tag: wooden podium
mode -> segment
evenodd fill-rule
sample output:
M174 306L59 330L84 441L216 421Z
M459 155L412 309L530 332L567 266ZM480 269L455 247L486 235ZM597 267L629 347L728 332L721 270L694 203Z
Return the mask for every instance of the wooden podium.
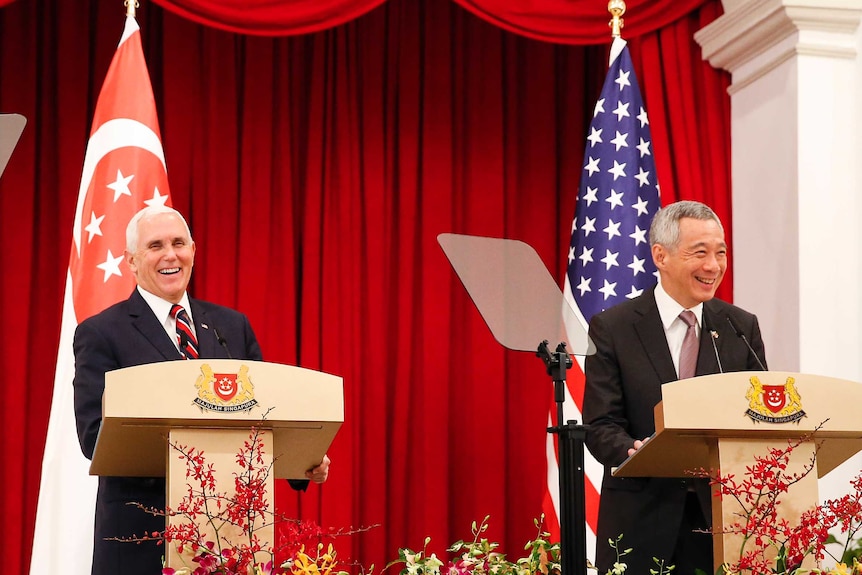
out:
M791 487L779 506L780 515L794 521L804 511L819 504L817 480L862 449L862 420L857 412L862 400L862 384L830 377L784 372L738 372L696 377L662 385L662 400L655 408L656 433L643 447L614 471L616 477L687 477L686 472L698 469L717 470L723 475L733 473L740 479L756 455L767 455L769 448L785 448L787 439L811 436L810 440L794 450L787 472L800 471L809 464L817 446L816 471ZM718 533L713 537L715 566L738 560L741 538ZM713 528L733 523L741 509L736 500L723 498L719 506L713 498Z
M274 478L305 479L305 471L320 463L343 421L343 390L341 377L298 367L247 360L206 359L155 363L107 372L103 400L103 417L90 469L90 475L141 477L167 477L167 506L175 509L187 491L186 466L169 444L189 446L204 451L207 463L215 466L218 491L233 492L233 473L239 471L235 459L253 427L261 428L267 464L274 463L267 487L272 511ZM183 564L174 549L166 550L167 566L178 567ZM274 543L274 529L272 525L258 532L261 541Z

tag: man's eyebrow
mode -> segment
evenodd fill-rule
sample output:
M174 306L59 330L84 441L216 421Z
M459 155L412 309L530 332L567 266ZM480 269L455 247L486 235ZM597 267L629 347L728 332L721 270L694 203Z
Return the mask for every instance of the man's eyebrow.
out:
M689 249L705 248L709 246L707 242L702 241L694 244L689 247ZM727 243L725 242L722 242L717 246L722 249L727 249Z

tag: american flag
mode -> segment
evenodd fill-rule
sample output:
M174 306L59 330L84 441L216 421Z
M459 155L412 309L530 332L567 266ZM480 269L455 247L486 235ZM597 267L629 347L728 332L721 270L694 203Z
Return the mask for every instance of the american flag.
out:
M637 296L657 282L656 270L652 261L648 236L651 219L660 207L660 196L652 150L650 128L628 49L623 40L616 39L611 50L611 64L594 112L588 135L572 230L564 294L585 329L593 315L618 303ZM594 549L602 466L586 453L585 469L586 473L587 545L588 553ZM552 535L558 532L559 502L557 472L558 459L551 436L548 445L548 492L545 499L545 513ZM581 420L583 396L583 366L581 362L568 374L565 419ZM553 405L548 420L555 425L556 413Z
M85 459L78 444L73 408L73 386L74 365L72 338L78 323L130 295L135 285L134 277L124 263L125 229L133 214L149 205L170 205L166 168L151 84L142 49L141 35L135 19L129 16L126 20L124 32L108 71L94 111L94 118L82 169L66 285L54 388L43 462L30 570L31 574L57 572L73 575L85 575L91 572L96 486L96 478L88 475L89 461Z

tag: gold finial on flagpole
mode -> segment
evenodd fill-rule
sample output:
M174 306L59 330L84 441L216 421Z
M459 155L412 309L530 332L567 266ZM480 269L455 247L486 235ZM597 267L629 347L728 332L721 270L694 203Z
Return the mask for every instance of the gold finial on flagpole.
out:
M608 10L612 16L612 20L608 23L612 30L611 34L614 39L620 37L620 32L624 25L624 21L622 17L626 10L626 5L624 0L609 0L608 5Z
M135 0L124 0L124 5L126 8L126 16L136 17L136 8L139 7L139 3Z

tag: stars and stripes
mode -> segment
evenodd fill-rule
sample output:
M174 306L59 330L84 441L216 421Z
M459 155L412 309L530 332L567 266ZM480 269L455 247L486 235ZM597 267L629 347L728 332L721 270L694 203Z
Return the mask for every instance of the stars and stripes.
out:
M623 40L616 39L611 50L611 64L589 128L571 236L564 293L586 331L591 316L618 303L638 296L657 281L656 270L652 261L648 237L649 224L660 207L660 194L652 152L650 127L628 50ZM599 492L603 469L588 453L585 460L588 554L592 553L595 547ZM583 396L583 358L578 357L579 362L568 372L565 418L580 421ZM553 444L549 437L548 451L548 492L545 498L545 512L552 534L558 526L559 492L556 480L557 459ZM552 405L548 421L555 425L556 413Z
M73 575L87 575L91 570L96 479L88 474L89 463L82 454L77 441L72 398L74 367L72 340L75 329L80 321L129 296L135 284L132 274L124 263L125 229L132 215L147 205L155 203L169 205L167 177L152 88L144 59L139 28L133 17L127 17L124 32L110 66L97 102L83 166L73 229L73 239L67 276L53 395L43 463L30 573L64 572Z
M585 153L584 169L579 190L568 258L568 280L574 301L586 323L595 314L617 303L637 296L656 281L647 234L652 217L660 206L659 191L651 148L650 128L627 47L623 47L620 54L612 63L600 98L595 108Z

